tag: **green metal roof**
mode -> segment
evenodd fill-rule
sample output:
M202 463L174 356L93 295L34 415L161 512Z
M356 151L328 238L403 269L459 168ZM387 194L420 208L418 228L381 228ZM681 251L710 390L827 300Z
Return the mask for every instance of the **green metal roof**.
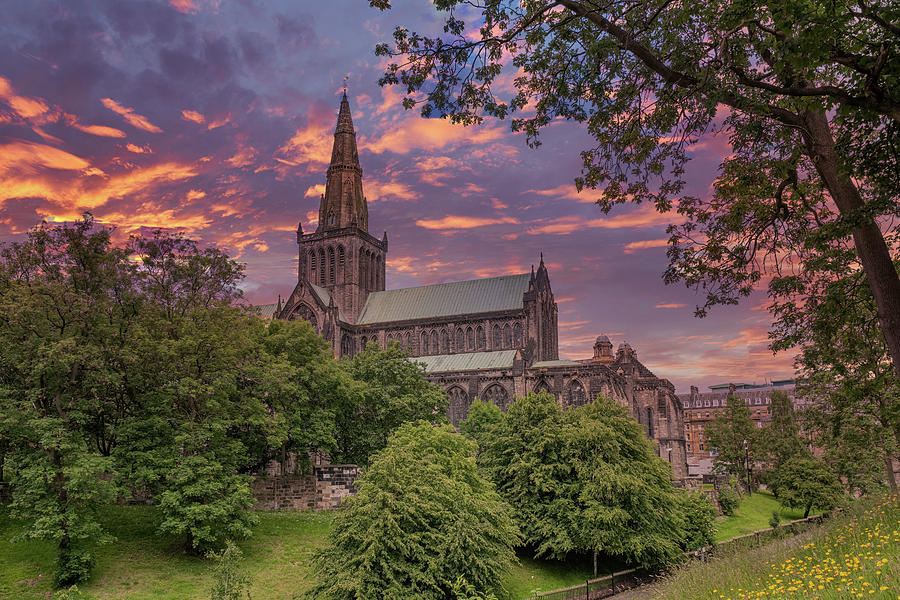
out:
M453 371L463 371L512 368L518 350L508 350L425 356L417 357L410 360L424 364L426 373L433 373Z
M259 316L265 319L273 319L277 308L277 304L273 303L271 304L259 305L255 305L252 307L256 312Z
M584 364L576 361L562 359L564 360L556 360L540 361L534 362L531 366L531 368L546 368L551 367L574 366L580 366Z
M323 305L327 307L330 305L330 295L328 291L324 288L310 282L310 286L319 298Z
M369 295L357 322L359 324L372 324L428 318L519 309L523 308L523 295L528 289L530 275L526 273L467 281L376 292Z

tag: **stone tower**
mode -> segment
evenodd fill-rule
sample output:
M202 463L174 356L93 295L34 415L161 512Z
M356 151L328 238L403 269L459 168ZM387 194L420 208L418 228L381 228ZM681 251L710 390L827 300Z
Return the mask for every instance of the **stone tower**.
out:
M327 290L343 321L354 324L370 292L385 290L385 261L388 245L386 232L380 240L369 234L367 202L363 193L362 174L348 99L345 93L342 97L335 131L331 161L327 171L326 189L321 198L318 224L314 233L304 234L301 225L298 229L299 260L298 277L299 283L306 282Z

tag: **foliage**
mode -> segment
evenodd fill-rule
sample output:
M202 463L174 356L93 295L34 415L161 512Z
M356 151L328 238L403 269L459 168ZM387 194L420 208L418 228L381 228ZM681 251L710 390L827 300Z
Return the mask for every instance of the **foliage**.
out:
M750 409L744 400L731 393L726 400L726 406L706 428L708 447L716 449L715 463L718 468L740 479L745 480L751 464L750 454L756 454L758 436L757 431L751 418Z
M740 496L736 490L729 484L724 484L719 487L717 494L717 500L720 508L725 516L733 516L736 509L740 503Z
M706 290L706 301L696 312L702 317L713 304L734 304L768 278L772 302L798 314L830 279L818 266L838 249L849 249L873 294L879 322L894 362L895 373L900 375L900 278L891 265L891 253L878 223L898 214L900 123L900 50L895 9L891 3L842 1L827 3L800 0L785 4L728 1L687 4L655 0L592 2L581 0L489 0L482 2L443 0L434 4L445 16L443 33L428 37L397 26L391 44L378 44L376 54L399 59L387 65L381 85L402 85L407 109L420 104L423 117L449 117L454 123L477 124L486 116L516 116L511 125L535 145L541 129L562 118L584 123L595 144L582 152L583 169L576 186L603 189L597 203L606 211L623 202L652 202L659 212L678 211L682 222L670 227L669 267L664 278ZM694 197L683 194L691 145L712 132L726 133L731 146L710 195ZM391 0L370 0L370 5L386 10Z
M775 390L770 396L771 421L759 433L758 438L762 453L772 467L776 468L793 458L809 455L808 447L800 435L799 426L796 420L791 400L787 393L781 390Z
M513 506L526 543L534 549L537 556L563 557L572 552L600 552L644 565L666 564L679 553L684 534L682 508L677 492L671 484L671 473L669 465L656 456L640 425L621 407L604 397L591 404L563 411L554 396L539 392L516 401L486 439L478 460L503 497Z
M424 379L424 365L408 360L408 353L398 344L391 344L384 350L373 343L344 363L349 374L355 381L363 383L354 389L350 401L339 407L336 422L337 446L336 455L340 461L367 466L373 454L384 448L391 433L404 423L423 420L435 423L446 422L447 396L440 387Z
M461 576L454 581L452 592L454 595L455 600L497 600L497 597L493 593L489 594L483 594L477 591L474 586L466 582L464 578Z
M805 510L804 517L808 517L812 508L827 510L832 508L843 499L843 487L835 475L819 460L810 457L791 459L775 471L771 477L770 486L783 505L793 508L801 508Z
M92 553L83 548L61 547L58 552L53 577L53 582L54 586L59 588L69 586L87 579L91 572L95 564L95 559Z
M503 412L496 404L476 398L471 405L465 420L459 426L459 433L478 443L479 450L483 449L486 442L492 434L493 428L499 424L503 419Z
M715 521L718 512L714 504L705 494L698 492L684 493L678 495L681 503L681 510L684 516L684 538L681 546L684 551L691 551L714 544L716 535Z
M480 590L498 591L502 574L516 561L512 548L519 538L509 508L477 471L474 456L475 444L454 432L450 425L438 426L421 422L404 424L392 435L386 448L374 456L369 468L357 481L358 491L335 516L329 546L317 556L318 582L308 597L324 600L430 598L443 600L451 594L453 583L460 576Z
M210 591L210 600L243 600L246 596L247 600L251 598L249 590L250 577L240 569L240 564L243 558L243 553L232 541L228 540L224 549L217 553L211 552L207 554L207 558L213 562L212 573L213 582Z
M53 596L54 600L87 600L87 598L79 589L77 585L72 585L70 588L58 590Z
M781 521L781 517L779 511L773 511L771 516L769 520L769 526L773 529L777 529L780 525Z

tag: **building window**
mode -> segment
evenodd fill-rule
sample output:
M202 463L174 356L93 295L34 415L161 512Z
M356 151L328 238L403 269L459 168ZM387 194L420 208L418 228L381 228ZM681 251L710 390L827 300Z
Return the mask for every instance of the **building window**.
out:
M338 249L338 265L341 270L345 267L345 250L343 246L339 244Z
M438 340L439 340L437 331L431 331L431 347L436 355L439 351Z
M353 340L348 334L343 334L341 341L341 356L350 356L352 357L354 353Z
M406 350L410 351L412 346L411 341L411 335L410 333L406 333L405 340L405 344L404 346Z
M484 350L486 347L486 339L485 332L483 327L479 325L476 329L476 345L478 350Z
M511 348L513 345L512 333L512 329L508 323L503 330L504 344L506 348Z
M574 380L568 385L567 398L567 406L578 406L586 404L586 394L583 385L578 380Z
M456 346L455 350L458 352L464 350L464 343L465 345L464 334L462 328L458 328L456 331Z
M492 384L483 391L481 395L481 399L494 404L505 411L509 403L509 395L505 388L498 384Z
M514 328L514 344L517 348L522 346L522 327L520 323L515 323Z
M493 345L492 349L497 350L502 348L502 335L501 330L499 326L495 325L493 328L493 333L492 337Z
M429 352L429 337L427 332L422 332L421 337L421 354L426 356Z
M535 387L534 390L536 392L540 392L551 393L551 390L549 386L546 381L542 379Z
M467 349L470 350L475 350L475 336L473 328L468 327L466 331L466 335Z
M448 332L445 328L441 332L441 344L442 352L446 354L450 354L450 337Z
M470 404L468 395L461 387L455 386L449 389L447 393L449 402L449 417L452 424L457 428L466 418Z
M333 247L328 247L328 258L329 266L328 281L331 285L335 283L335 253Z
M324 249L319 249L319 286L326 286L326 260L325 253Z
M314 251L310 251L308 255L309 276L308 278L310 282L315 283L317 280L317 262L316 255Z
M652 439L654 436L653 415L652 408L648 407L646 409L646 414L648 430L648 437Z

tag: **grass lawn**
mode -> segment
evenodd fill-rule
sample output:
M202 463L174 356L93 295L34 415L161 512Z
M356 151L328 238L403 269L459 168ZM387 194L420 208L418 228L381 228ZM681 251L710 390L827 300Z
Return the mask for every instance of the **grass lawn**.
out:
M716 540L721 541L769 527L769 521L774 510L781 514L781 523L803 518L803 511L797 511L783 508L778 501L769 491L756 491L750 496L744 495L740 504L732 517L719 517L716 522L717 531ZM818 514L817 511L810 514Z
M821 527L792 538L785 538L758 549L727 552L705 564L695 562L684 567L646 592L646 600L838 600L864 598L879 600L895 600L900 597L900 505L895 498L861 502L829 520Z
M180 545L180 540L155 534L155 508L146 506L116 506L108 507L104 514L104 524L117 541L93 549L98 561L90 579L79 587L88 597L100 600L207 600L210 582L208 575L209 563L202 558L185 555ZM252 597L267 600L290 600L308 588L313 580L311 561L314 551L323 544L331 525L330 513L296 512L259 512L260 521L252 537L239 543L245 557L245 567L253 578ZM54 544L38 540L12 541L22 530L22 524L10 519L6 509L0 505L0 600L45 600L50 597L54 550ZM503 583L512 600L526 600L537 590L546 591L580 583L591 577L590 565L535 560L522 556L520 565L514 568Z

